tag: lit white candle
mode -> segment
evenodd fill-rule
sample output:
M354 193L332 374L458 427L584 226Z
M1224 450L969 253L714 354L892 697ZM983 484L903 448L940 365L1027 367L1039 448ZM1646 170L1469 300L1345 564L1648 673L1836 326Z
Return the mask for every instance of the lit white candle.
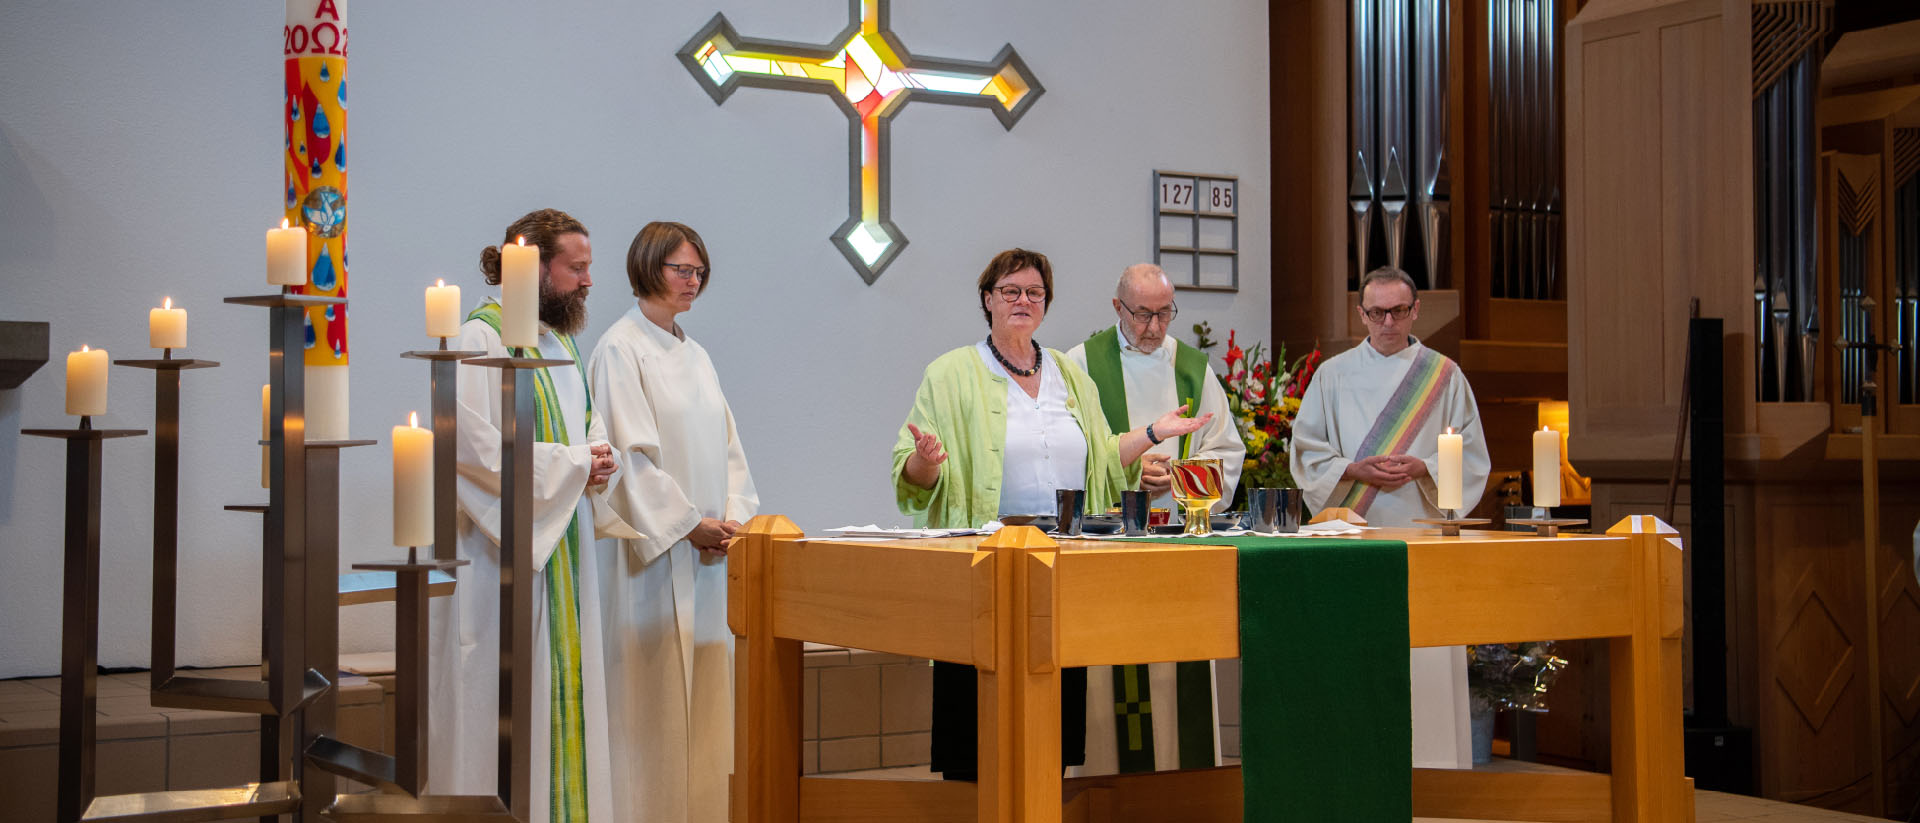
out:
M108 352L104 350L93 350L84 344L82 350L68 354L66 369L66 413L71 415L92 416L105 414L107 406L107 383Z
M432 465L433 434L431 430L418 428L416 412L410 414L409 425L392 428L393 504L393 541L396 546L410 547L431 545L434 540L432 497L433 486Z
M425 320L427 336L447 339L459 334L461 295L459 285L449 286L442 280L436 280L436 285L425 289Z
M537 347L539 295L539 250L537 246L527 246L522 236L516 243L501 246L501 340L506 347Z
M1542 430L1533 433L1533 503L1535 507L1551 508L1561 505L1560 471L1561 455L1560 433L1544 426Z
M269 285L298 286L307 284L306 260L307 254L307 233L304 227L292 227L287 220L283 219L281 228L268 229L266 237L267 249L267 278Z
M185 310L172 308L170 296L164 299L162 307L151 309L149 317L150 347L163 349L184 348L186 344L187 318Z
M263 384L261 395L261 428L260 441L266 441L270 439L270 384ZM261 488L270 488L270 445L263 444L260 448L261 456Z
M1437 489L1437 507L1443 510L1454 512L1456 516L1461 515L1463 478L1462 467L1463 437L1450 427L1438 439L1437 474L1435 478Z

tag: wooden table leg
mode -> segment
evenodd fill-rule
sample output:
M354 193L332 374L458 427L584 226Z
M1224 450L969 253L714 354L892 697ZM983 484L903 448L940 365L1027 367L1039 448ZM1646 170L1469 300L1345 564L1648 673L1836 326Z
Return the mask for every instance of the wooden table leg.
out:
M802 537L802 533L787 517L774 515L755 517L739 530L728 564L728 623L736 638L734 775L731 784L732 819L738 823L794 823L799 820L800 798L803 669L801 641L776 637L773 619L773 550L775 542Z
M976 590L993 608L977 611L975 619L992 622L991 664L983 654L978 662L978 820L982 823L1060 823L1062 812L1060 674L1053 618L1056 597L1053 578L1058 545L1032 527L1008 527L982 543L980 549L993 555L977 565ZM990 579L991 600L984 597Z
M1632 635L1609 640L1612 718L1612 783L1613 819L1616 823L1661 823L1694 820L1692 799L1684 775L1684 765L1680 639L1679 549L1666 541L1675 533L1663 523L1664 531L1630 533L1636 563L1631 589L1633 609Z

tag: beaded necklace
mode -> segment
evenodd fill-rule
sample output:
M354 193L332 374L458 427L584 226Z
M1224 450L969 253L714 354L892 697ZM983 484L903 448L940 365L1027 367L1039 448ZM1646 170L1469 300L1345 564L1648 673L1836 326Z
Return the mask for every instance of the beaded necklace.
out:
M1023 370L1014 366L1007 359L994 345L990 335L986 340L990 350L1001 365L1010 373L1020 377L1029 377L1039 373L1043 358L1037 341L1031 341L1034 353L1035 361L1031 368Z

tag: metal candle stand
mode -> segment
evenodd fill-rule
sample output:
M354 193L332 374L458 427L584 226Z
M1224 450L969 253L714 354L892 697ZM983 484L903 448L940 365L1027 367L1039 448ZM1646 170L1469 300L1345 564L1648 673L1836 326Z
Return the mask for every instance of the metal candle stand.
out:
M454 368L460 360L478 356L484 352L447 351L444 337L439 350L406 352L402 357L432 361L432 423L434 434L434 504L435 558L422 563L414 546L405 562L355 563L353 569L393 574L396 606L396 751L391 756L326 737L318 737L308 745L307 756L315 767L391 791L403 792L413 799L423 799L428 775L426 740L428 735L427 702L430 681L428 604L433 572L446 573L469 562L457 559L454 504L457 415ZM418 803L410 811L389 800L381 811L386 814L420 814Z
M415 547L405 563L358 563L357 569L392 571L398 578L397 757L345 751L344 744L331 743L329 760L337 764L359 756L357 779L375 779L414 796L383 794L340 795L327 812L328 818L344 823L425 819L525 821L531 819L531 728L533 571L531 553L533 519L531 494L534 402L533 389L518 378L521 371L570 364L570 360L508 357L473 359L478 352L446 351L409 352L402 356L432 361L435 429L435 558L421 563ZM456 415L453 367L457 363L501 369L501 465L500 598L504 619L500 628L498 779L496 795L422 795L428 763L425 751L428 672L425 604L429 575L466 563L440 554L454 554L453 456Z
M1506 522L1510 525L1534 526L1536 537L1553 537L1558 535L1560 529L1588 524L1589 520L1581 518L1556 518L1551 516L1551 509L1543 507L1533 507L1532 516L1524 519L1511 519Z
M62 662L57 814L58 821L77 821L91 812L95 799L95 734L99 599L101 484L104 440L145 435L145 430L93 429L89 417L83 416L75 429L28 429L23 434L67 440L67 454L62 631Z
M291 814L293 820L526 820L530 818L532 539L531 497L533 392L517 378L520 371L572 362L529 358L470 359L483 352L417 351L403 356L433 362L435 557L422 562L413 548L405 562L356 564L354 568L393 575L397 611L396 756L373 752L333 739L335 684L338 668L338 606L384 599L362 581L344 595L338 572L339 448L374 444L372 440L306 441L304 383L305 314L309 307L344 304L344 299L282 293L224 301L270 309L269 504L228 505L225 509L263 514L262 678L254 681L194 677L177 673L180 372L218 366L217 362L174 358L170 348L157 360L121 360L117 364L154 370L157 375L151 702L155 705L261 715L260 781L230 788L95 795L95 736L102 441L145 434L143 430L95 430L86 416L76 429L26 430L27 434L69 441L57 820L204 821ZM454 366L460 361L502 369L502 564L500 595L511 616L502 632L498 795L461 796L427 794L428 599L451 588L449 571L468 562L457 559L454 498L457 418ZM406 794L336 794L335 774Z
M1459 518L1457 510L1443 510L1444 517L1435 519L1421 518L1416 518L1411 521L1420 524L1436 526L1443 536L1458 536L1463 527L1491 524L1491 519L1479 518Z
M511 716L511 723L502 723L498 745L500 798L517 820L530 820L530 786L531 682L533 586L532 548L532 458L534 421L534 393L518 379L522 371L571 364L572 360L508 357L467 360L469 365L501 369L501 455L503 508L501 514L501 599L509 616L501 625L499 707L503 720Z

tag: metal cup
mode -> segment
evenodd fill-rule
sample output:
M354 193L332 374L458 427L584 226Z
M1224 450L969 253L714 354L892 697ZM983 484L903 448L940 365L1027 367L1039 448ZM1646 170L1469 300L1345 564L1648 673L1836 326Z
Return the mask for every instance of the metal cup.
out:
M1278 521L1280 490L1272 488L1254 488L1249 490L1248 499L1248 519L1247 528L1258 533L1273 533L1278 531Z
M1143 490L1129 490L1121 492L1121 517L1125 536L1143 536L1147 534L1150 514L1150 494Z
M1077 536L1081 534L1085 506L1084 502L1085 496L1084 490L1076 489L1058 489L1056 493L1056 519L1055 534L1067 536Z
M1277 493L1277 503L1276 532L1281 533L1298 533L1302 520L1301 514L1304 507L1304 492L1295 486L1272 490Z
M1249 491L1249 514L1251 522L1248 527L1253 531L1263 533L1297 533L1300 525L1300 515L1303 492L1297 488L1254 488Z

